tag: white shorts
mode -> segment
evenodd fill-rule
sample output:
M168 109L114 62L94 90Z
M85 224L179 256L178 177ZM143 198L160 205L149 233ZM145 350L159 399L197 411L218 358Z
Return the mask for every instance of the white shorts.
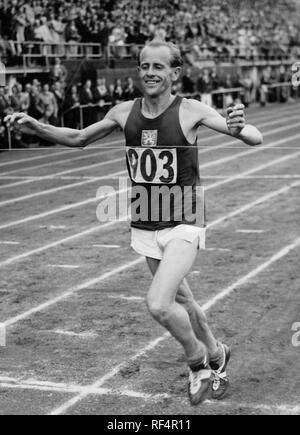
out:
M152 231L131 228L131 247L139 254L146 257L154 258L160 260L162 259L164 250L169 241L176 239L180 239L185 240L191 243L198 239L198 249L204 249L205 245L205 228L200 228L196 226L184 224L179 225L171 228L167 228L162 230Z

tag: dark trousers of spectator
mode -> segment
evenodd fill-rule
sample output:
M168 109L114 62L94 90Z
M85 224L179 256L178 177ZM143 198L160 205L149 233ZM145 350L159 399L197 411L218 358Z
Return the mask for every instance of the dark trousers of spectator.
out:
M83 117L82 115L83 121L83 128L84 128L96 122L97 118L96 117L96 112L94 107L89 107L82 109L83 111Z
M77 108L69 112L64 115L64 123L65 127L76 129L79 129L80 127L80 117L79 108Z

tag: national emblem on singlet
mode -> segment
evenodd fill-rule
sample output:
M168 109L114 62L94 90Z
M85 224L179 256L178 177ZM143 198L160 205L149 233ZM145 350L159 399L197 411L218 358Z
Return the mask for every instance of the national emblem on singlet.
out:
M157 146L158 132L157 130L143 130L142 133L141 143L142 147L155 147Z

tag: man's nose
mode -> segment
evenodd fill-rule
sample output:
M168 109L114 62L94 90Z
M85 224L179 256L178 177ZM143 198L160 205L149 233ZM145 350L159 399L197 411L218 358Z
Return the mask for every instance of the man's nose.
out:
M154 73L153 66L149 66L147 72L147 76L152 76L150 77L154 76Z

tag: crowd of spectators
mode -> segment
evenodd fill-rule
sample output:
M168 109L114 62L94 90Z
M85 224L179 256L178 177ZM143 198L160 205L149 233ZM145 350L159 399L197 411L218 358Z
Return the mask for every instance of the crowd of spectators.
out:
M76 54L76 42L101 44L103 54L107 52L108 43L115 46L115 55L122 56L127 53L126 44L131 44L135 53L135 47L158 35L178 43L184 50L190 63L194 65L199 60L217 55L247 58L254 58L261 55L272 56L274 52L278 54L299 56L300 26L300 15L299 2L294 0L203 0L24 0L0 0L0 54L17 56L21 54L23 41L33 41L57 44L56 55L64 53L63 43L71 44ZM14 45L11 41L18 41Z
M131 100L142 95L131 76L124 80L118 79L108 83L105 77L101 76L93 83L88 79L83 84L75 85L68 88L65 72L58 59L56 65L53 69L48 82L42 83L36 79L22 84L16 81L12 86L0 87L0 136L1 148L7 148L8 141L7 132L3 125L3 117L15 111L25 112L41 122L73 128L79 128L84 127L102 119L111 107L123 101ZM298 96L300 89L292 89L286 86L273 88L268 85L283 83L291 83L290 69L282 65L278 70L267 66L255 82L250 74L237 70L232 74L228 73L224 76L220 76L215 68L210 69L205 68L199 73L196 69L186 68L180 80L174 84L172 92L183 96L196 98L221 111L231 105L241 102L247 107L256 101L262 105L267 103L278 102L284 103ZM11 134L14 147L26 147L37 142L34 138L25 135L21 136L16 128Z
M64 125L75 128L88 125L102 118L112 105L140 96L140 91L129 76L123 83L119 78L113 83L106 83L105 77L99 77L95 83L87 80L81 85L67 86L67 71L61 62L60 56L76 54L79 43L97 43L106 60L112 49L114 57L122 57L128 54L128 44L132 55L137 54L139 46L158 36L179 44L185 56L186 64L190 66L184 73L182 81L174 85L173 92L184 95L191 95L220 110L240 100L247 106L258 100L262 105L274 101L285 101L294 96L284 87L279 90L267 88L271 83L291 80L284 66L278 71L267 68L256 84L248 73L219 77L216 68L203 68L203 59L234 58L254 59L260 57L271 58L275 54L300 59L300 2L296 0L179 0L0 0L0 61L18 58L25 50L23 43L27 41L43 42L52 46L43 45L43 54L57 55L47 83L41 83L36 79L31 82L17 83L0 89L0 129L1 143L7 143L2 117L13 111L24 111L42 122L61 125L63 119ZM20 147L32 142L32 138L21 137L18 131L13 131L13 139ZM240 87L242 91L225 92L224 96L214 91ZM86 47L87 53L93 54L94 46ZM39 49L33 45L32 54ZM84 110L76 109L84 105Z
M141 95L139 88L135 85L132 78L128 77L123 81L117 78L114 83L107 84L105 77L99 77L94 84L91 80L87 80L81 85L73 85L69 88L67 87L65 77L61 76L60 80L56 80L54 73L49 77L49 81L42 83L37 79L22 84L17 81L11 86L0 87L0 140L2 148L7 148L8 138L3 124L3 120L5 116L14 112L24 112L43 123L74 128L84 127L102 119L111 107L123 101L131 100ZM13 140L13 146L24 147L35 142L35 138L24 135L22 138L17 129L10 133ZM83 108L80 114L79 107Z
M218 73L216 68L205 68L196 74L192 74L192 69L187 67L181 81L174 85L173 92L182 95L199 99L203 102L218 109L224 109L238 102L242 102L247 108L254 102L264 105L268 103L279 102L284 103L300 95L298 90L290 86L291 80L291 69L282 65L278 68L265 67L259 76L254 79L250 72L243 72L236 68L233 73L226 73L222 76Z

